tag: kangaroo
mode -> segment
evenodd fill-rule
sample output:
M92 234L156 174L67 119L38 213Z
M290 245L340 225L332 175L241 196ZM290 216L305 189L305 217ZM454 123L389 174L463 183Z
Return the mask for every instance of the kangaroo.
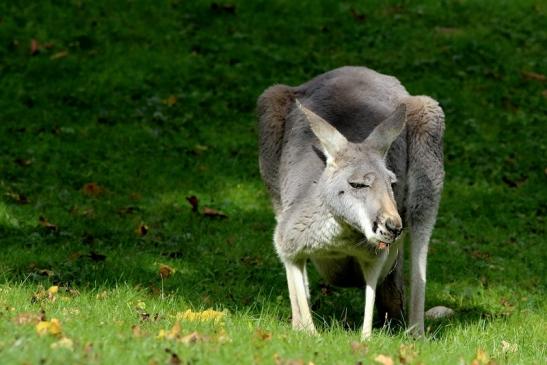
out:
M378 285L378 304L380 315L401 319L403 311L402 246L400 237L404 227L408 227L411 250L409 329L416 336L423 336L427 253L430 238L436 218L444 177L442 142L444 127L444 114L436 101L426 96L411 96L396 78L382 74L365 67L343 67L323 74L299 86L273 85L258 98L257 109L259 119L260 171L271 197L277 223L273 239L276 252L285 267L291 306L293 328L316 334L309 305L309 291L306 264L310 260L323 278L332 285L366 287L362 339L371 337L374 305Z

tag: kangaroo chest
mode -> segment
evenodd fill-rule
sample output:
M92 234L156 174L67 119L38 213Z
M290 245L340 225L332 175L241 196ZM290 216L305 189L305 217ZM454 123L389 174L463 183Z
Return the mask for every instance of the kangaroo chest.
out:
M358 257L362 259L373 259L376 255L363 234L349 225L338 221L331 214L327 214L321 217L315 217L309 220L305 215L297 219L289 233L289 241L293 242L294 255L312 258L341 258L351 256Z

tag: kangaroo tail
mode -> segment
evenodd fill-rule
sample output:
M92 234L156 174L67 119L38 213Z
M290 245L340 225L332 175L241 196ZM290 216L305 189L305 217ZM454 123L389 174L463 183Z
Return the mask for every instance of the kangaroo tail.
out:
M257 105L257 111L259 122L259 157L260 173L268 188L274 202L274 206L279 204L280 200L279 193L279 181L278 176L286 118L294 99L293 89L285 85L274 85L265 90L258 100Z

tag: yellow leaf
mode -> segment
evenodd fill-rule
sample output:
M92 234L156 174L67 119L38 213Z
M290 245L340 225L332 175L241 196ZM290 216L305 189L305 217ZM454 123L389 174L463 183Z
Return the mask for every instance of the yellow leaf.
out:
M37 324L35 328L38 335L44 335L49 334L55 336L59 336L62 332L62 330L61 325L59 320L55 318L54 318L50 320L52 321L41 321Z
M73 342L70 338L66 337L62 337L61 339L51 344L50 347L52 349L57 349L62 348L66 349L73 350Z
M401 344L399 350L399 362L402 364L408 364L413 363L417 355L417 353L413 344Z
M222 320L226 315L226 311L220 312L212 309L208 309L200 312L194 312L191 310L187 310L184 312L177 313L176 318L180 320L195 321L214 321L214 322Z
M54 285L56 286L52 286L48 289L48 293L52 294L53 295L57 294L59 289L59 286L58 286Z
M177 97L174 95L170 95L167 99L163 100L163 103L167 105L167 106L171 106L177 103Z
M195 331L191 333L180 338L180 342L181 342L188 345L188 344L192 344L206 340L204 339L206 338L197 332Z
M174 325L170 330L161 330L156 338L159 339L164 339L171 340L176 339L180 337L181 327L180 323L177 321Z
M393 359L389 356L381 354L377 356L376 356L374 360L374 361L383 365L394 365L394 363Z

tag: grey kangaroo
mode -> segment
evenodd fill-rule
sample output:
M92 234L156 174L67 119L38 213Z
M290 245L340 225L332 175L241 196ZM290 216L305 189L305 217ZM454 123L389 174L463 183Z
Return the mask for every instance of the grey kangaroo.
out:
M332 285L365 287L365 303L362 340L371 336L373 312L378 285L377 305L381 316L401 319L403 311L402 247L400 237L404 226L409 231L411 246L409 329L416 337L424 334L424 308L428 244L436 218L444 177L442 142L444 127L444 114L436 101L426 96L411 96L396 78L381 74L365 67L343 67L323 74L297 87L275 85L267 89L258 99L260 151L259 163L261 175L270 193L277 222L274 235L275 249L285 267L291 304L293 328L316 334L308 301L309 293L306 263L310 260L324 279Z

